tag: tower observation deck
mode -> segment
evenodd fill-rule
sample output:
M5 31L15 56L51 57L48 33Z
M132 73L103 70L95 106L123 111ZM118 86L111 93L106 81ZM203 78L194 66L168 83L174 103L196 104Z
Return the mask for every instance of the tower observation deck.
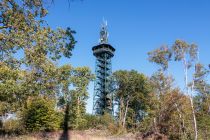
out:
M106 112L112 114L113 114L113 98L111 82L112 82L111 77L110 77L112 73L112 66L111 59L114 55L115 50L108 42L107 24L103 24L102 27L100 34L100 44L92 48L93 54L96 58L96 60L95 73L96 77L94 85L93 107L93 114L99 115L103 115Z

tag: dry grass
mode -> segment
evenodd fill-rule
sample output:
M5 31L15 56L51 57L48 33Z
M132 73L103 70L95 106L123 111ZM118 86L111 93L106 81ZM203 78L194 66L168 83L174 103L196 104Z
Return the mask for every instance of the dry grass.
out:
M115 136L110 136L108 132L101 130L88 130L86 131L68 131L68 136L66 133L65 135L69 138L66 138L62 137L62 131L57 132L41 133L27 135L15 137L0 137L0 140L68 140L66 139L71 140L135 140L135 137L133 135Z

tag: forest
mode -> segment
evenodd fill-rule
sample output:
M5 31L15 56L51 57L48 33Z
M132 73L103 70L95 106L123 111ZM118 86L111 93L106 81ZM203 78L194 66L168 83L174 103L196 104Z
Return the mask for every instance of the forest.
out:
M142 140L151 137L154 139L173 140L210 140L210 85L209 81L210 65L204 65L199 59L199 48L197 44L191 43L178 39L171 45L160 45L160 47L148 52L148 61L157 66L156 72L151 76L149 76L136 70L120 70L114 71L112 75L114 91L113 92L116 109L114 116L107 113L101 116L86 113L87 98L89 98L88 87L89 83L94 81L95 77L94 73L88 66L74 67L70 64L59 65L58 63L61 58L71 59L73 49L78 46L75 37L76 31L70 28L59 28L55 29L50 27L45 19L48 14L45 1L43 0L0 0L0 134L0 138L6 135L16 136L42 132L100 130L106 130L111 135L117 136L132 133L136 139ZM174 73L169 72L171 62L181 63L183 69L179 69L183 74L184 88L175 85ZM63 139L69 139L64 136Z

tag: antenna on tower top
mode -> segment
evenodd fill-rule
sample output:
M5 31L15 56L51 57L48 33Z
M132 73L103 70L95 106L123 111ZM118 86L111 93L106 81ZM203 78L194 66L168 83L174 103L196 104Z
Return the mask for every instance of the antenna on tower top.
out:
M107 44L108 42L108 35L109 37L108 32L108 28L107 27L108 25L106 19L105 21L103 17L103 21L101 27L100 34L100 38L99 43L102 44Z

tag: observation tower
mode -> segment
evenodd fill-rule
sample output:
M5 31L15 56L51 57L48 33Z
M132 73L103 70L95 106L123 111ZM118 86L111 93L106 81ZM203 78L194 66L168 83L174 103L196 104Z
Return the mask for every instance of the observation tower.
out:
M115 49L109 44L108 43L108 39L107 22L104 21L101 28L100 35L99 45L95 46L92 48L93 54L96 57L95 72L96 77L94 85L93 107L93 114L98 115L102 115L106 112L112 115L113 115L113 97L111 81L112 82L111 76L112 72L112 65L111 60L114 55Z

